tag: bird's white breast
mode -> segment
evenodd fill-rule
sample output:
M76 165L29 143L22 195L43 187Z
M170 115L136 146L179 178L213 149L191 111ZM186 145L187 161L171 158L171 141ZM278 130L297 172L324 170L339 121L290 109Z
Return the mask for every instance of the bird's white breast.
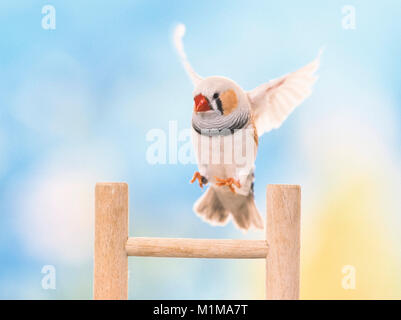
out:
M237 130L233 133L225 136L217 135L211 136L201 135L194 130L192 135L194 148L200 174L208 179L209 183L216 183L215 176L221 179L232 178L240 181L242 186L238 193L248 194L252 183L248 176L252 173L256 156L257 146L255 139L255 134L254 129L250 124L243 129Z

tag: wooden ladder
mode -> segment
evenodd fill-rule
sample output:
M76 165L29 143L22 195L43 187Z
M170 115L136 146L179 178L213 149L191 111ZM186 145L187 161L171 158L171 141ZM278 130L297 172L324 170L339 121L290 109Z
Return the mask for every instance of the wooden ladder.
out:
M300 185L267 185L267 201L266 240L234 240L157 238L129 237L128 230L128 185L124 183L97 183L95 190L95 236L94 259L94 299L128 299L128 256L186 258L219 258L242 259L266 259L266 299L299 299L300 253Z

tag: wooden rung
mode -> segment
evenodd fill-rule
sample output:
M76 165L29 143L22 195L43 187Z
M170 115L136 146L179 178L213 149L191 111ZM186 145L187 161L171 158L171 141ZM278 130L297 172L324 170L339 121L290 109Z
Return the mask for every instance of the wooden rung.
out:
M216 258L239 259L249 259L266 258L268 250L267 242L264 240L242 240L198 239L185 239L163 238L130 237L127 242L126 251L128 256L168 257L191 258Z

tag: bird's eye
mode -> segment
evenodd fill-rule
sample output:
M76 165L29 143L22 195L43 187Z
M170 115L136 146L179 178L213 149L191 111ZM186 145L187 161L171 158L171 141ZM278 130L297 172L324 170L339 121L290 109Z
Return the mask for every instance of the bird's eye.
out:
M217 99L219 97L219 93L216 92L215 94L214 92L213 99Z

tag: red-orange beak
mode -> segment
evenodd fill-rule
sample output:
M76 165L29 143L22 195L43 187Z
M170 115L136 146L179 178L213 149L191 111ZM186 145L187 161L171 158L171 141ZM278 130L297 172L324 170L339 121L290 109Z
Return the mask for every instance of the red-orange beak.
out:
M194 112L205 112L211 110L210 104L209 103L206 97L205 98L202 94L198 94L200 95L195 96L194 100L195 102Z

